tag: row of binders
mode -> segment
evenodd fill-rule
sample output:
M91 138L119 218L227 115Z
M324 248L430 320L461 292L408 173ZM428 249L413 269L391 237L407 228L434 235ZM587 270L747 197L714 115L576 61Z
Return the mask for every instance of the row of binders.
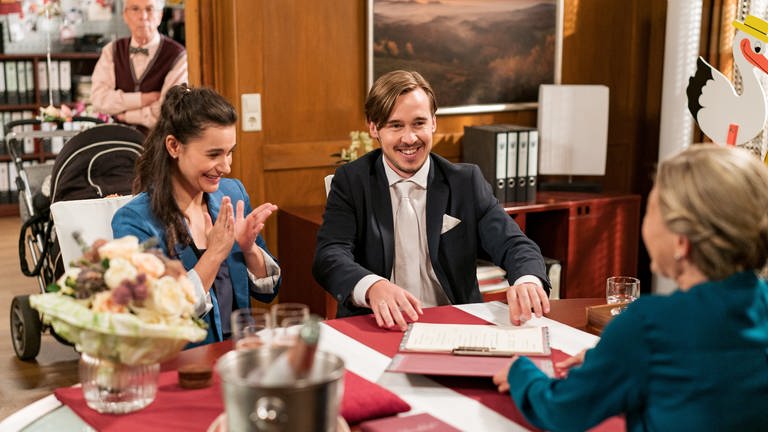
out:
M536 190L538 166L538 132L535 128L522 126L502 124L493 125L465 126L462 144L462 161L478 165L487 181L491 184L494 194L500 203L511 202L531 202L536 200Z
M21 138L18 142L20 153L27 155L36 155L42 153L59 153L63 147L65 141L64 137L55 136L49 139L45 139L28 137ZM35 118L36 113L28 110L26 111L6 111L0 112L0 134L3 138L3 142L0 145L0 155L8 154L6 143L10 130L6 130L6 125L12 121L31 119ZM29 132L33 130L35 126L31 125L16 126L13 132ZM41 130L51 130L56 127L52 124L44 123L41 126ZM66 122L63 127L67 128Z
M16 179L18 175L18 171L16 165L12 162L8 161L0 162L0 204L18 203L18 186ZM22 164L25 171L34 165L40 165L39 161L24 161ZM48 161L44 164L51 165L53 161Z
M39 100L44 107L49 104L58 105L73 101L72 84L72 63L68 60L57 60L51 61L51 66L49 71L46 60L37 62L37 74L34 70L35 66L32 60L8 60L0 62L0 104L14 105L21 104L35 104L35 88L39 93ZM35 87L35 77L38 81Z

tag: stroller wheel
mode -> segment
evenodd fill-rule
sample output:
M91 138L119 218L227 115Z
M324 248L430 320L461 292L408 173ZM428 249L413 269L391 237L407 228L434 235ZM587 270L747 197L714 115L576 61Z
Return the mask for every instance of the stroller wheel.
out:
M40 351L42 326L39 313L31 308L28 295L14 297L11 306L10 322L13 345L17 357L22 360L34 360Z

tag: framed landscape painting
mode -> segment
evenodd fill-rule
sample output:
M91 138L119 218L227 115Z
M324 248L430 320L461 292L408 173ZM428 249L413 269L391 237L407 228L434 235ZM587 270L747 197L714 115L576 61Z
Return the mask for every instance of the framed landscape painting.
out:
M368 86L381 75L396 69L413 70L422 74L433 86L440 108L437 114L451 114L510 110L536 106L539 84L559 83L562 19L562 0L368 0Z

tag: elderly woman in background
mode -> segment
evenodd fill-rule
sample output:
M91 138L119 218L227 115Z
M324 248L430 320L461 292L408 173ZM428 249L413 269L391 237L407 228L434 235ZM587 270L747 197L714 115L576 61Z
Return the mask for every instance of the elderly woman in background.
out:
M768 284L757 275L768 259L768 168L744 150L708 145L695 145L660 164L654 189L650 192L642 233L654 273L674 279L680 289L670 296L648 296L639 299L607 326L597 346L559 365L565 367L577 365L565 379L549 379L526 358L514 358L511 365L493 378L501 393L507 390L530 423L547 430L585 430L607 418L622 413L626 415L627 430L715 430L719 431L768 430Z

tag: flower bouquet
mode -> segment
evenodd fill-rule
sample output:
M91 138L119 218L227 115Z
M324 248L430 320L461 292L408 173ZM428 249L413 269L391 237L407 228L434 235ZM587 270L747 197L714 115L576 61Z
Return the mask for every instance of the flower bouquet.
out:
M143 250L136 237L127 236L113 241L97 240L59 281L44 294L30 296L31 305L42 313L44 321L52 326L58 335L75 344L78 351L97 357L131 365L159 363L175 355L190 341L201 341L207 334L203 323L194 317L195 296L193 286L180 262L167 259L160 252Z
M59 108L52 105L39 108L39 119L44 122L70 122L77 117L86 117L100 120L108 123L111 119L108 115L101 113L95 112L92 105L86 105L82 102L76 102L72 107L62 104Z
M127 236L113 241L98 240L84 251L84 255L44 294L30 296L30 305L42 313L43 322L51 325L58 335L75 344L76 349L81 353L80 376L87 405L100 412L123 413L143 408L154 400L156 394L159 363L176 355L187 343L203 340L207 333L204 323L194 316L195 296L193 286L180 262L167 259L157 250L147 250L145 245L140 245L136 237Z
M373 150L374 147L373 142L368 132L364 131L352 131L349 133L350 139L350 143L349 147L341 149L339 153L332 154L331 156L339 158L337 164L347 163L355 160L360 156Z

